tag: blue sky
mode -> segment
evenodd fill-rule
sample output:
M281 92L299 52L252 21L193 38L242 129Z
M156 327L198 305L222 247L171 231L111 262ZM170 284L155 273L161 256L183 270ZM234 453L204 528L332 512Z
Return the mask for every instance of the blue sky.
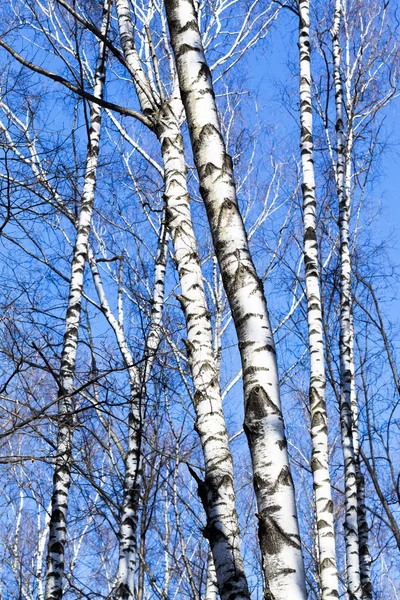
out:
M284 93L288 103L295 107L298 99L297 63L298 59L297 40L297 18L287 11L280 15L268 34L265 42L254 50L246 61L246 84L257 99L260 118L264 125L272 126L271 135L275 137L277 144L283 143L290 148L294 155L299 157L299 129L298 114L291 112L281 104ZM399 199L400 179L400 97L393 99L387 107L382 110L379 117L384 117L381 140L385 139L387 145L380 159L374 175L374 184L371 192L378 215L371 228L371 234L377 244L386 241L388 255L393 266L400 267L400 204ZM400 294L394 294L384 306L385 315L392 320L398 320L400 313ZM315 48L312 55L312 62L314 57L314 67L317 58ZM398 288L397 282L393 279L394 289Z

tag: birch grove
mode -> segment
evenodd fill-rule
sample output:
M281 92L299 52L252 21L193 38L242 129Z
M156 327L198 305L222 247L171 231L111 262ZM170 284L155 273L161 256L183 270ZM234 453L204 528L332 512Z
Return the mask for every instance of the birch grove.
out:
M179 91L173 88L172 95L158 115L155 131L161 146L164 176L164 196L167 218L173 244L175 259L180 281L181 293L178 298L185 316L187 335L186 347L194 388L194 406L196 413L195 427L200 437L204 455L205 469L205 481L198 480L199 494L207 516L207 535L212 551L221 598L235 597L248 598L248 589L239 544L239 529L234 501L232 457L230 453L219 388L217 368L213 351L211 329L195 238L191 221L189 195L187 189L183 142L180 132L179 116L182 112ZM157 101L153 98L150 84L141 68L138 54L135 47L134 32L127 1L121 0L117 3L117 10L122 47L130 69L143 113L152 114ZM133 598L133 586L130 592ZM163 88L159 88L160 96Z
M104 0L5 0L1 6L0 52L3 68L0 84L0 597L29 600L102 598L110 600L251 599L375 599L400 597L399 385L398 350L398 211L396 201L399 37L396 5L378 0L303 0L287 3L235 0Z

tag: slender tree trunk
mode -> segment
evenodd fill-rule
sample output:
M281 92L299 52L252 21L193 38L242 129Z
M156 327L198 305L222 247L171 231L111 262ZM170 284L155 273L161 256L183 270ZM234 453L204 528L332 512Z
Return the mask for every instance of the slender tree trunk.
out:
M358 508L358 512L357 516L358 520L359 544L360 560L360 574L363 597L364 600L373 598L373 593L372 582L370 573L371 557L369 550L369 527L366 516L367 510L365 502L365 479L361 469L360 451L356 456L357 495Z
M142 428L142 419L140 385L131 368L129 372L130 386L130 408L128 420L128 448L125 460L125 472L123 490L123 500L120 518L119 541L119 555L116 588L115 598L123 600L133 600L135 590L135 574L137 555L137 532L142 463L141 456Z
M146 339L144 355L144 363L141 369L141 375L142 385L147 386L158 348L160 344L162 333L162 321L164 301L165 281L168 247L168 230L166 220L166 209L164 206L164 213L161 225L159 240L155 263L155 265L152 304L150 320L149 331Z
M156 260L150 328L145 345L143 366L140 370L131 368L129 371L130 375L131 397L129 419L128 450L125 462L124 492L120 523L120 540L116 598L123 600L132 600L135 596L135 573L137 557L137 536L140 496L142 479L142 464L143 460L142 447L143 424L146 400L147 388L157 350L161 337L161 326L164 297L166 263L167 253L167 236L164 222L161 227L159 245ZM132 364L132 355L130 359Z
M157 109L157 105L153 98L152 90L145 73L142 68L140 58L135 46L134 31L132 20L130 12L131 8L129 0L115 0L120 38L121 44L128 69L134 83L142 112L146 115L150 115Z
M351 261L349 244L350 199L351 189L351 155L352 139L349 135L346 145L344 132L343 113L343 91L341 77L341 52L339 36L341 17L341 0L336 0L332 33L336 111L337 165L337 188L339 208L340 250L341 271L340 290L340 338L341 422L341 429L345 471L345 502L346 506L345 529L346 554L349 595L351 599L370 598L372 591L370 576L370 557L368 547L368 528L366 519L364 497L364 482L360 467L358 429L358 410L355 386L354 367L354 333L351 309ZM362 530L362 555L360 536ZM360 567L362 572L360 580Z
M38 529L39 534L36 555L36 571L37 593L38 600L44 600L45 596L44 595L43 576L44 572L44 556L46 547L46 543L50 524L51 504L45 512L43 530ZM1 600L1 594L0 599Z
M198 27L196 11L192 0L166 0L165 5L182 98L187 118L195 161L200 181L200 189L206 207L215 249L238 336L243 369L245 404L245 430L248 438L253 464L254 484L258 507L259 533L266 587L266 597L280 599L306 599L304 571L296 511L293 482L291 477L279 393L279 383L275 350L262 283L258 277L250 254L244 225L239 211L231 160L226 152L217 111L210 72L206 62Z
M376 470L368 457L363 452L362 448L360 448L360 453L370 476L376 492L388 519L389 525L391 529L396 542L397 546L400 552L400 530L397 524L396 518L394 513L391 508L389 503L382 489L378 480Z
M94 102L91 107L89 136L84 186L71 267L71 277L65 331L62 350L58 400L58 420L57 453L55 463L47 556L45 600L59 600L62 596L62 581L64 573L65 549L67 525L68 498L71 479L74 377L83 288L84 270L87 257L95 190L98 160L101 122L101 108ZM93 95L102 99L105 81L107 49L101 41L99 47L99 56L95 73ZM103 11L102 34L106 35L108 31L112 0L105 0Z
M168 225L171 232L181 289L180 302L185 316L187 332L187 351L195 390L194 399L196 415L196 429L201 441L205 464L205 481L198 480L198 489L207 517L207 523L204 534L210 542L221 599L250 598L240 548L240 534L235 499L233 464L222 406L218 368L214 354L211 321L204 288L202 273L190 210L190 199L187 188L186 175L187 170L181 133L177 116L181 108L180 98L174 100L164 107L156 132L161 144L165 182L164 193L167 210Z
M129 375L130 393L128 432L128 448L125 460L125 470L123 500L120 518L119 545L119 556L115 598L130 600L134 598L135 586L135 574L137 555L137 537L138 517L141 483L142 461L142 454L141 450L144 409L147 387L161 335L161 325L164 296L166 262L167 252L167 238L165 222L161 225L159 244L156 259L152 306L150 327L145 346L144 355L144 362L141 370L136 366L125 337L123 322L122 298L119 299L119 318L115 318L107 300L99 271L94 256L90 253L90 264L93 278L99 300L103 312L114 331L123 359Z
M358 430L358 404L355 377L354 348L354 327L353 316L351 310L351 299L350 302L350 338L351 342L350 353L352 369L351 398L352 424L352 431L354 455L356 475L357 495L357 514L359 554L360 580L363 600L368 600L372 598L372 582L370 573L371 557L369 550L369 529L366 512L365 495L365 479L361 469L360 444ZM349 170L348 177L348 185L346 185L346 197L348 198L349 206L348 214L350 217L350 195L351 191L350 184L351 174ZM351 257L349 252L350 269L351 271ZM348 286L351 290L351 279Z
M134 589L136 558L136 537L140 484L140 466L142 425L141 410L140 379L139 369L135 364L124 334L123 323L113 315L106 297L100 275L94 256L90 253L90 264L93 278L97 293L103 313L114 331L129 377L130 395L128 425L128 447L125 459L125 471L123 493L123 499L120 518L119 543L119 554L115 598L130 599L134 598Z
M376 492L388 519L389 526L392 530L393 535L396 541L398 549L400 550L400 530L398 526L393 512L383 492L378 479L374 457L372 441L373 435L373 431L370 426L371 420L369 414L368 386L365 377L365 373L363 365L361 363L361 376L366 402L366 410L368 429L368 434L370 442L371 460L366 456L361 447L359 449L360 455L367 470ZM363 279L358 274L358 277L370 292L375 308L378 320L376 323L371 314L363 307L369 317L377 326L382 337L388 361L392 374L394 383L397 391L400 396L400 383L388 338L386 334L384 323L377 298L373 288L370 283ZM394 482L394 488L396 488L396 482Z
M338 576L336 562L335 534L329 465L328 427L325 396L326 381L322 315L320 285L319 281L320 273L316 227L316 202L313 154L313 132L311 90L311 62L309 0L301 0L299 4L299 38L300 84L301 156L303 179L302 187L304 232L304 256L307 304L308 329L310 356L310 382L309 393L311 417L312 467L316 517L318 552L318 566L322 600L331 600L339 597Z

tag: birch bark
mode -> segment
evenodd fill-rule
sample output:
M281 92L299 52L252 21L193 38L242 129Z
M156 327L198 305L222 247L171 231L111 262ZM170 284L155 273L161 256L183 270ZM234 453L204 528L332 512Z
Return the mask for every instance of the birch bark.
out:
M51 508L47 554L45 599L50 600L59 600L62 596L62 581L64 573L65 549L67 530L68 497L71 480L72 443L73 427L73 407L74 377L83 288L84 269L87 257L95 190L98 160L101 122L101 108L96 103L92 103L90 113L90 125L84 185L71 268L70 286L65 331L62 350L58 399L58 431ZM93 95L102 100L105 82L107 50L104 44L100 42L94 81ZM104 0L101 32L106 35L109 25L112 0Z
M123 325L114 315L107 300L99 271L94 257L91 252L89 257L93 280L102 310L113 330L129 377L130 393L130 402L128 422L128 447L125 459L125 470L122 507L120 517L119 540L119 554L115 597L123 599L133 598L136 560L136 537L140 484L141 431L142 425L141 411L140 378L139 370L135 363L126 340Z
M332 32L336 117L337 166L336 170L339 211L340 255L341 272L340 285L340 346L341 430L345 472L345 503L346 507L345 528L346 556L349 594L351 599L371 598L370 561L368 546L368 530L365 513L365 505L363 497L364 482L360 467L358 429L358 410L355 386L354 367L354 333L351 309L351 259L349 245L350 203L351 193L351 161L352 139L351 125L347 140L344 132L343 111L344 97L341 76L341 50L339 37L342 9L341 0L336 0ZM360 532L363 532L362 542L363 546L362 555L360 545ZM362 584L360 576L360 567L362 567Z
M130 394L130 400L128 430L128 448L125 458L125 472L123 492L123 500L120 518L119 542L119 554L115 598L126 600L133 599L135 591L135 572L137 556L137 541L138 513L140 497L142 468L142 438L143 414L146 391L161 335L162 310L164 298L165 277L167 250L167 239L165 223L162 223L156 260L151 317L149 332L145 346L143 367L139 369L135 364L125 336L123 322L122 299L119 300L119 320L115 317L109 305L104 289L96 261L92 252L89 252L89 261L96 290L102 310L114 332L126 368L129 376Z
M221 132L210 72L205 57L198 26L196 11L192 0L166 0L165 4L172 47L174 52L182 98L190 132L194 157L200 181L200 189L206 207L215 249L237 332L243 368L245 404L245 428L251 452L254 475L254 484L258 507L259 535L266 586L266 597L280 599L289 598L306 599L305 580L295 503L293 483L290 472L279 393L279 384L275 350L262 283L258 277L250 254L244 225L239 211L231 160L227 153Z
M147 387L161 337L161 326L164 296L167 253L167 235L164 222L161 227L159 245L156 258L152 307L149 332L145 346L143 367L139 370L133 367L133 356L129 353L130 367L129 372L130 376L131 396L129 420L129 434L128 451L125 463L124 496L121 516L119 560L117 578L117 593L116 598L129 599L134 597L134 583L137 554L137 543L138 513L140 497L142 472L142 434L145 399L147 391Z
M328 425L325 396L326 380L320 284L319 280L320 272L316 226L316 201L313 153L313 130L311 88L311 64L309 0L299 0L299 43L300 83L300 103L302 182L304 237L304 255L310 361L310 378L309 393L311 421L312 458L311 462L315 503L318 552L318 565L322 600L338 598L339 594L336 558L335 536L329 465Z
M204 600L218 600L218 594L217 581L215 569L211 550L210 552L209 550L207 562L206 587L204 598Z
M187 188L186 175L187 170L180 127L174 109L180 111L181 103L177 97L164 108L160 122L156 130L161 144L165 182L164 192L167 209L167 217L173 243L181 290L180 301L185 317L187 333L187 350L195 392L196 430L200 436L205 462L205 480L199 483L198 489L207 517L207 524L203 534L210 541L221 599L250 598L240 548L240 535L235 500L233 464L222 406L218 367L214 354L211 321L205 293L202 273L190 210L190 199Z
M203 533L209 541L212 551L221 600L248 599L249 594L240 547L240 534L235 499L233 464L222 406L218 369L214 355L211 321L206 299L202 273L190 210L190 199L187 188L186 175L187 171L179 119L182 109L178 88L176 84L171 99L163 104L154 120L154 130L160 143L164 169L164 192L167 214L167 221L173 243L181 290L181 294L178 298L185 316L187 335L186 345L195 393L196 429L201 441L205 465L205 481L198 480L198 491L206 513L207 524ZM117 0L116 4L121 34L121 43L136 89L143 113L150 114L150 107L156 106L156 99L150 100L151 88L142 69L138 55L134 47L133 26L130 15L128 1Z

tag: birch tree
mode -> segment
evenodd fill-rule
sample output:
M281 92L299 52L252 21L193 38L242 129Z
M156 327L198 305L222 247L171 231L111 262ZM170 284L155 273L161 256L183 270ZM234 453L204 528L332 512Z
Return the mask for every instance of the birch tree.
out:
M364 16L360 18L360 35L359 52L367 49L367 54L363 59L359 53L351 64L349 40L350 31L355 32L359 16L356 16L355 23L351 24L350 19L354 9L350 4L336 2L332 35L336 108L337 154L337 184L339 207L339 226L341 245L340 332L341 382L343 413L343 420L346 421L347 436L351 430L352 445L346 453L345 464L350 461L349 450L353 455L354 466L346 477L347 485L353 489L353 500L349 501L349 511L353 514L346 528L348 554L355 554L356 546L350 550L355 538L353 524L357 518L360 571L363 598L370 598L372 593L370 570L371 559L368 547L368 526L366 518L364 477L361 470L358 413L359 413L355 382L354 347L354 330L352 310L352 270L350 224L353 173L352 158L360 125L368 126L368 120L373 118L382 107L389 102L394 92L393 82L387 91L383 85L378 96L368 105L367 94L382 67L376 52L378 39L387 44L386 36L383 32L387 25L386 7L375 5L369 13L364 24ZM341 58L342 50L340 42L341 22L343 18L344 30L344 62ZM347 116L347 132L345 133L343 113L345 108ZM387 59L391 61L391 54L396 52L396 42L389 52ZM355 82L356 72L359 74L360 84ZM374 30L376 37L372 42L372 34L369 29ZM360 112L359 102L366 105ZM349 579L353 569L349 566ZM369 50L370 41L374 47ZM351 507L351 503L356 504L356 508ZM359 86L361 95L357 95Z
M101 107L101 148L96 171L96 200L91 220L87 267L84 273L73 387L68 536L64 551L63 596L178 600L189 598L237 595L261 595L264 577L267 597L304 596L302 580L310 600L327 595L328 563L323 563L318 540L318 512L313 484L323 472L316 467L310 428L321 446L325 428L311 417L309 347L318 348L318 307L308 302L307 290L319 295L325 341L325 387L317 385L329 417L329 452L339 594L347 597L345 480L340 425L340 242L338 222L338 164L342 148L349 209L350 307L353 348L353 393L358 414L351 405L351 436L356 466L364 476L371 582L378 597L398 597L398 379L395 317L389 301L398 282L379 229L379 187L374 187L385 134L379 111L395 94L395 34L385 23L383 3L342 2L338 37L332 25L334 3L313 3L308 34L313 43L311 88L307 83L307 62L302 60L302 95L303 140L306 183L316 185L315 203L306 203L306 222L319 244L304 238L298 129L297 27L299 14L256 2L201 2L196 6L198 30L190 19L194 8L182 1L187 26L175 34L186 41L177 63L190 63L189 76L178 84L163 3L134 2L114 10L107 36L97 26L99 2L17 2L1 6L5 71L0 83L0 485L0 589L4 597L44 598L46 544L49 529L53 467L58 420L57 399L64 314L86 167L86 136L90 123L88 101ZM256 456L264 460L254 495L252 462L242 421L242 375L232 313L232 298L244 359L247 434ZM286 427L287 452L297 492L287 504L291 481L287 470L279 477L284 438L271 436L283 426L276 406L278 383ZM108 49L107 85L101 100L93 95L94 61L102 42ZM206 202L199 196L179 88L187 105L194 106L191 125ZM296 504L305 571L303 580L292 572L300 551L285 534L292 524ZM342 86L342 132L336 130L335 77L339 73ZM281 71L287 93L284 108L272 91ZM358 541L362 547L360 479L356 470ZM280 378L268 356L273 337L279 354ZM205 208L206 203L224 273L222 279ZM267 291L272 333L268 334L263 285ZM237 559L244 575L229 589ZM212 75L212 88L203 62L197 31ZM223 153L231 154L237 184L233 189L229 161ZM333 43L341 48L339 68L335 71ZM264 59L275 61L265 85ZM307 271L310 256L319 289ZM281 63L292 58L296 76ZM306 42L301 48L302 59L310 52ZM219 474L227 480L217 492ZM292 108L293 121L286 117L285 108ZM266 545L257 543L257 527Z
M351 304L351 288L350 277L351 269L349 249L349 181L346 192L345 177L346 163L344 153L344 144L342 111L343 99L340 66L340 48L338 39L341 13L340 2L336 2L332 38L333 42L336 113L337 146L338 150L337 165L337 176L338 186L341 271L340 324L340 362L341 384L341 417L342 439L345 469L345 485L346 515L345 528L348 586L350 598L361 598L360 562L357 497L357 478L354 443L357 439L357 401L355 397L353 356L354 352L352 341L353 337L350 308Z
M127 342L124 330L122 291L119 289L118 310L118 318L113 314L106 296L102 280L95 257L91 251L89 255L89 261L96 290L102 310L115 334L122 357L129 376L130 390L128 448L125 457L125 467L123 500L120 518L119 541L119 559L115 587L115 598L130 598L134 596L135 584L135 572L137 557L137 532L142 470L142 442L144 414L147 386L155 356L161 337L161 324L166 264L166 231L164 223L161 228L159 245L155 267L155 276L150 329L145 346L144 363L141 369L137 367ZM120 270L124 269L122 256ZM121 276L119 285L123 285Z
M365 502L365 484L360 461L359 422L359 411L356 388L354 344L355 334L352 311L352 246L355 242L351 237L350 221L354 199L358 185L362 186L361 199L364 193L369 171L370 158L376 143L376 134L373 123L378 113L391 99L395 90L396 67L389 76L381 59L380 49L384 46L388 49L387 59L390 63L396 51L396 44L389 24L385 6L377 4L364 11L357 3L335 2L331 33L332 63L335 100L335 132L330 139L326 111L322 110L329 150L333 165L339 208L340 255L341 269L340 292L340 360L342 440L344 453L346 509L345 531L350 594L362 595L367 598L371 596L370 562L371 558L368 547L368 527ZM363 150L357 152L357 147L364 144L367 137L371 146L363 157ZM358 568L360 572L362 592L358 589ZM353 211L358 213L357 224L360 218L361 205ZM365 173L364 183L359 185L361 173ZM336 148L336 159L333 155L332 148Z
M101 108L93 102L91 109L87 159L85 179L71 270L70 290L66 318L66 326L62 350L58 399L59 417L56 457L53 481L53 489L47 553L46 582L45 600L55 600L61 598L64 569L64 559L67 530L67 522L68 500L71 477L73 418L74 375L81 308L84 272L87 255L94 200L100 137ZM105 45L102 41L99 45L99 56L96 69L93 93L95 97L103 98L107 52ZM106 35L109 27L111 3L107 0L103 10L102 33Z
M140 368L135 364L135 360L127 342L125 331L123 304L123 275L124 261L123 256L117 257L120 264L118 278L118 299L117 303L118 317L114 315L107 298L99 268L92 247L88 245L89 263L101 309L114 333L126 369L129 375L130 388L128 449L126 453L121 450L124 458L125 467L123 500L120 518L120 555L115 587L123 596L125 588L133 595L137 549L136 544L136 535L142 463L142 438L147 389L152 368L162 333L162 314L168 238L163 217L160 228L158 248L155 259L153 294L149 328L144 347ZM31 160L26 161L32 169L34 177L39 177L41 183L51 195L51 202L75 225L75 216L46 176L35 142L30 139L29 133L25 132L31 151ZM101 412L97 412L105 430L108 427ZM108 263L115 261L105 257L99 260ZM18 148L12 143L13 151L18 155ZM118 438L116 444L121 447ZM101 239L98 246L102 246ZM94 364L93 369L98 370Z
M181 93L190 132L193 152L200 183L200 189L207 211L215 250L236 328L242 361L245 401L245 429L252 457L255 491L258 505L259 535L267 597L283 598L289 593L300 598L305 597L305 582L293 487L287 453L286 441L280 403L276 355L263 289L250 254L236 195L231 159L226 152L221 130L209 68L206 61L199 31L195 7L191 0L166 1L166 8L172 48L174 52Z
M318 545L318 563L322 598L333 598L339 595L336 557L335 536L329 465L328 427L326 410L325 391L326 386L322 312L319 280L320 272L316 226L316 201L313 153L313 134L311 88L311 54L309 1L299 1L299 49L300 71L300 105L302 180L304 236L304 256L310 360L310 386L309 391L311 418L312 459L311 464L313 473Z
M179 157L180 161L180 165L183 169L184 162L182 149L181 152L181 156ZM210 352L212 349L212 340L211 335L210 333L209 340L209 346ZM228 502L232 503L233 499L233 493L231 493L231 497L229 499L229 493L228 496ZM204 287L203 290L203 301L202 299L203 304L205 304L205 300ZM193 240L194 241L190 243L193 247L195 245L193 232L192 234ZM226 432L223 436L223 438L225 434L225 445L227 445L227 441ZM197 278L201 281L201 270L200 272L200 277L198 274ZM132 568L130 568L130 575L132 581ZM205 318L209 320L209 318L207 313L206 311ZM237 516L236 518L234 513L233 516L234 521L237 520ZM232 467L229 467L229 457L228 458L228 468L232 469ZM237 536L236 530L234 528L234 535ZM238 543L238 541L233 545L237 547ZM202 365L200 364L199 366L201 372ZM195 256L191 257L189 254L189 258L195 258ZM203 431L206 431L206 428L204 428ZM220 419L223 418L221 414ZM214 378L211 378L211 383L213 379ZM169 164L172 164L171 160ZM238 559L240 563L240 561L242 559ZM149 112L147 109L147 113ZM208 368L206 365L206 369ZM209 432L206 433L209 434ZM233 475L230 476L233 477ZM237 564L235 567L236 568Z

